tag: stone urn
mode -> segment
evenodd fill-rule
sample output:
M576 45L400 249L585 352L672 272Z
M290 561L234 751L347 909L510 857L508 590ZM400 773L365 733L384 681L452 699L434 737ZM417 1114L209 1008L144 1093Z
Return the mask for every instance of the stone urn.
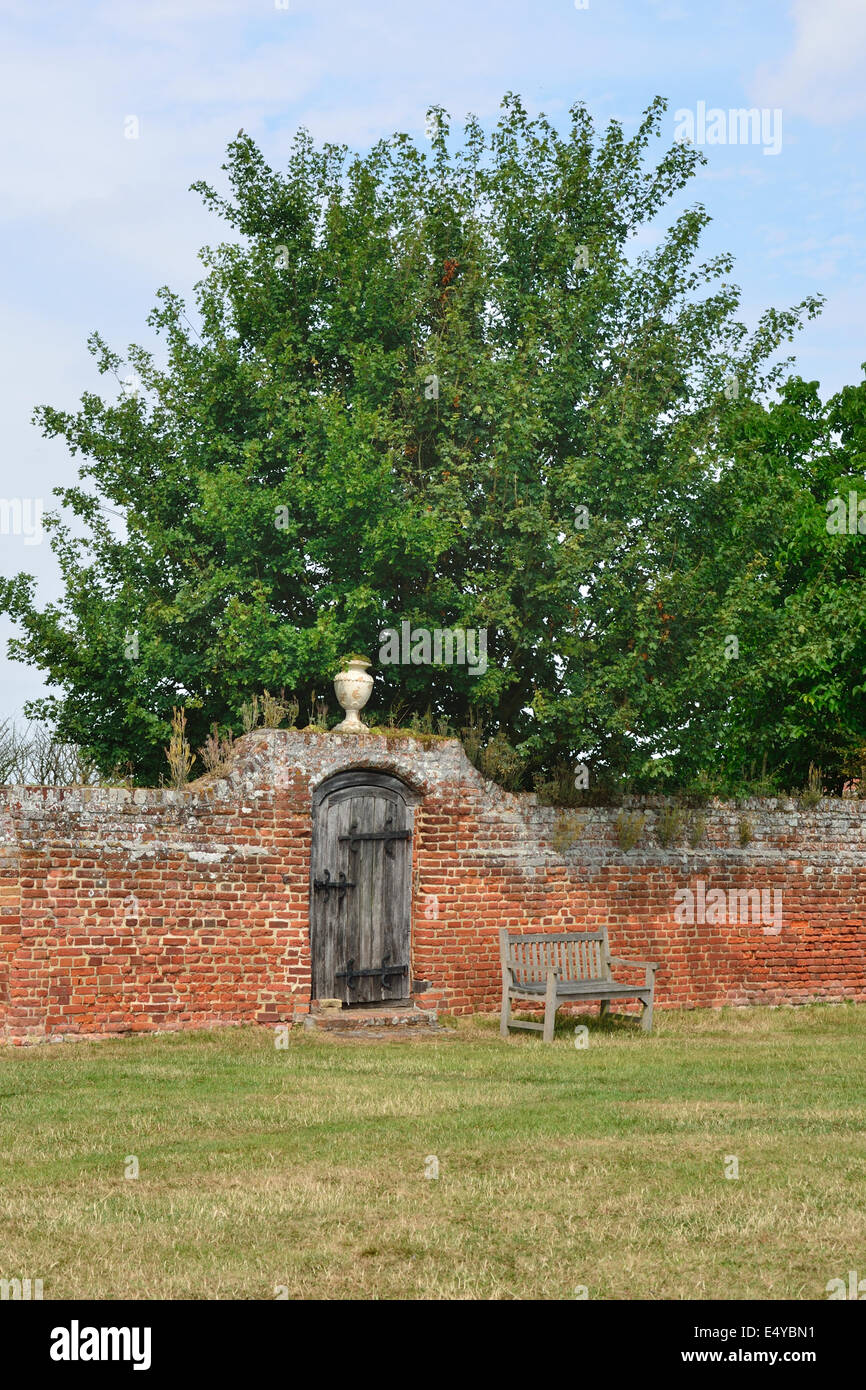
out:
M338 673L334 681L334 689L341 708L346 711L346 718L334 728L334 732L356 733L367 731L367 727L360 719L358 713L368 702L373 686L373 679L366 669L371 663L363 658L352 658L347 661L345 668Z

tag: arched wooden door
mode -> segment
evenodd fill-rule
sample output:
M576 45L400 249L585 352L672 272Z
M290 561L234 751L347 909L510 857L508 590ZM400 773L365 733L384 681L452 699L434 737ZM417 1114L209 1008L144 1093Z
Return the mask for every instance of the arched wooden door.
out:
M360 770L336 775L317 789L313 804L310 914L313 999L340 998L351 1005L407 999L411 991L410 931L413 810L417 795L395 776Z

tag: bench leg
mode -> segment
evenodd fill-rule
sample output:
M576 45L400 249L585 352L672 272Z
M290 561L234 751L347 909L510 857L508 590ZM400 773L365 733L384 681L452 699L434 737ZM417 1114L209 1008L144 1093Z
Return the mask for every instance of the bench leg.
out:
M553 971L548 974L545 1002L543 1037L544 1042L553 1042L554 1036L555 1017L557 1008L557 999L556 995L557 977Z
M600 1002L600 1017L606 1016L609 1012L610 1006L610 1001L606 1000Z
M645 1032L651 1032L653 1015L653 1002L654 996L651 994L648 1001L644 1005L642 1020L642 1027Z
M504 1038L509 1036L509 1026L511 1018L511 1001L507 990L504 987L501 1007L500 1022L500 1035Z

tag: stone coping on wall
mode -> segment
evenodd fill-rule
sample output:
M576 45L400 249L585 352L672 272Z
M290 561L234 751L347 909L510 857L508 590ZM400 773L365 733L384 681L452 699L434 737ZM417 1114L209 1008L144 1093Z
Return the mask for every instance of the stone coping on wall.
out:
M349 735L310 729L258 729L236 739L233 767L225 776L202 775L181 788L83 785L0 784L0 804L32 807L73 800L82 806L104 807L141 806L184 807L197 799L222 800L239 790L253 791L262 786L271 787L284 780L288 769L308 770L311 751L326 777L326 766L397 766L408 757L412 764L465 778L487 792L558 814L617 815L623 810L658 812L673 806L695 815L710 810L741 814L754 811L764 814L775 812L801 816L819 812L846 816L853 824L866 823L866 799L825 796L805 811L793 796L746 798L737 801L712 798L700 805L687 807L674 795L638 794L624 796L620 805L591 804L575 807L553 807L539 802L535 792L509 792L477 771L470 762L459 739L432 735L415 738L412 734L382 734L373 729L366 735Z
M704 840L694 847L680 843L663 846L654 835L660 813L674 803L668 797L625 797L622 807L596 806L561 808L539 804L535 793L510 793L482 776L470 763L459 740L382 734L344 735L313 730L258 730L238 739L232 771L224 777L203 776L182 789L75 786L0 786L0 845L14 846L31 821L50 821L67 814L80 822L129 818L143 812L152 826L153 818L175 826L229 807L254 816L263 802L286 790L294 776L306 780L311 790L336 771L358 766L392 772L408 781L423 796L468 797L478 809L512 822L521 821L553 836L556 850L567 862L603 847L633 864L663 856L666 860L699 859L723 849L729 857L749 860L807 845L812 853L857 856L866 851L866 801L826 797L809 809L800 808L792 798L751 798L740 803L713 800L701 807L683 810L684 830L690 818L704 817L706 824ZM623 812L647 817L635 846L627 850L618 844L617 823ZM751 837L747 844L740 843L740 825L748 820Z

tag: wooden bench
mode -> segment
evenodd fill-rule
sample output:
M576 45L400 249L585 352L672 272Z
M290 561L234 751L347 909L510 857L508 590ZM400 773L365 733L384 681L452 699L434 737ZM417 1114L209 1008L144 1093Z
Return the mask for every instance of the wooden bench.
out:
M649 1033L652 1022L656 964L610 956L607 931L604 927L597 932L540 933L512 935L504 927L499 931L502 975L501 1035L507 1038L509 1027L542 1031L544 1042L553 1042L555 1015L558 1008L564 1002L601 1001L601 1014L608 1012L610 1000L636 998L643 1002L642 1028ZM544 1023L512 1021L512 1002L516 999L544 1000ZM641 968L645 971L643 984L628 984L613 979L612 965Z

